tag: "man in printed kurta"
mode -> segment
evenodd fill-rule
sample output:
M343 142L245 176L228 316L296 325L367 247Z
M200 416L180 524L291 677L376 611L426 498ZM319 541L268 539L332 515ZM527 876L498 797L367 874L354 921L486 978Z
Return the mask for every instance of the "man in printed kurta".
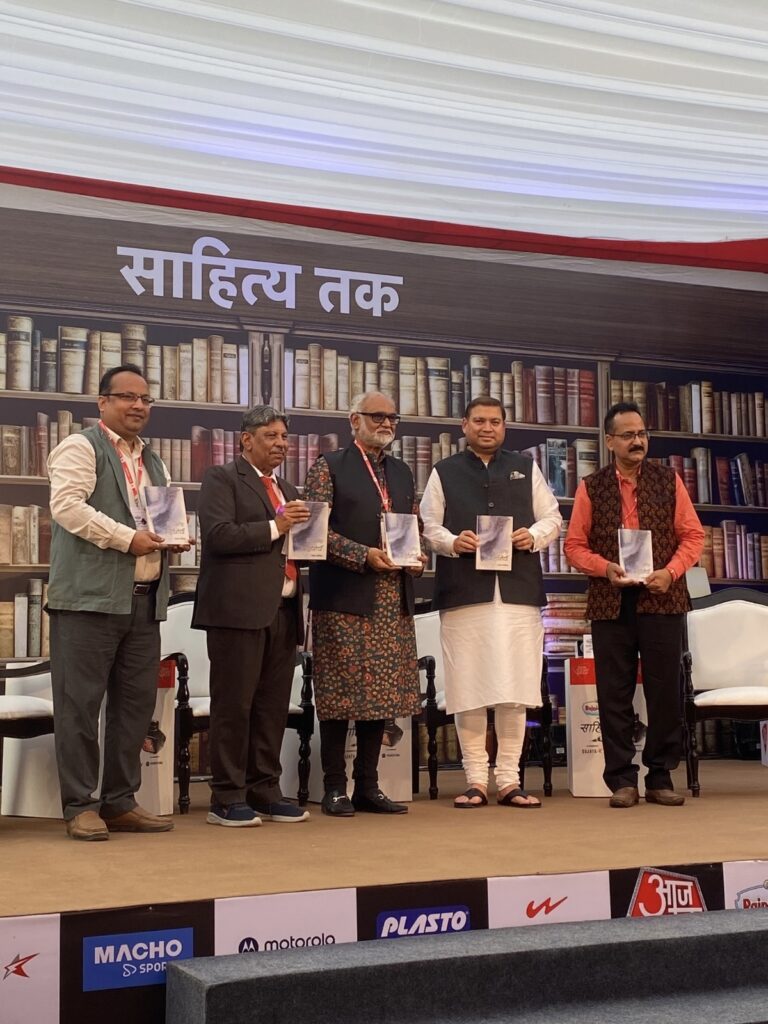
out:
M391 801L378 786L378 765L385 720L418 713L420 705L416 648L413 620L414 602L412 576L423 572L423 564L416 570L395 567L383 548L381 527L383 511L416 514L413 477L408 465L384 452L393 440L399 417L391 399L372 391L355 400L350 418L353 440L347 448L321 456L307 474L305 498L310 501L326 501L331 505L327 561L313 563L310 568L310 607L312 614L315 698L320 730L324 782L323 813L339 817L352 816L356 810L380 813L405 813L408 807ZM347 795L345 747L350 719L355 721L357 753L353 769L354 790L351 802Z

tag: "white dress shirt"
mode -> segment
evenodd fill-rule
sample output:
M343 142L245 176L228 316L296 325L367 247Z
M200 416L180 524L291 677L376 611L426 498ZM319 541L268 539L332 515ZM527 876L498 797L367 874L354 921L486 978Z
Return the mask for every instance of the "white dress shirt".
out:
M86 503L97 484L95 451L88 439L79 432L66 437L49 455L47 465L50 482L50 507L52 518L67 531L103 549L112 548L127 554L137 529L118 522ZM162 567L162 553L157 551L136 558L134 579L139 582L148 582L159 578ZM131 446L107 427L106 432L129 463L134 481L139 480L139 463L144 444L141 438L136 438ZM147 484L146 473L142 473L139 488L141 494ZM163 465L166 481L171 481L167 468Z

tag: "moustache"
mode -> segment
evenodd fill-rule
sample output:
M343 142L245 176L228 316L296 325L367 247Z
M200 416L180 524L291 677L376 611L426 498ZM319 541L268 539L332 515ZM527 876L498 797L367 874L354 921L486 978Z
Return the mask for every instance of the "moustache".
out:
M643 446L639 445L636 445L630 448L630 452L643 452L644 450Z

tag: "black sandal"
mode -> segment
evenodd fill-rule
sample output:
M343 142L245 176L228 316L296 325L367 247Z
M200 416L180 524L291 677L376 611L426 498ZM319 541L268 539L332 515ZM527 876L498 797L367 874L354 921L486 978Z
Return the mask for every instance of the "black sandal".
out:
M471 787L461 795L467 798L467 802L458 802L455 800L453 806L457 809L474 809L486 806L488 802L486 794L477 788ZM479 802L475 803L469 802L474 798L480 798Z
M515 803L515 798L519 797L528 798L529 794L521 788L517 788L506 793L504 797L497 799L497 803L502 806L510 807L520 809L536 809L542 807L541 802L534 804Z

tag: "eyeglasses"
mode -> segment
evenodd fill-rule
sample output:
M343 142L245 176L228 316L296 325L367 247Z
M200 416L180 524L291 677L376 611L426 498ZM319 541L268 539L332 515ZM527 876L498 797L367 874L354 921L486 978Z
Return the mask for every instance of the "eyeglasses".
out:
M386 419L393 425L397 426L401 419L400 414L395 413L375 412L371 413L363 412L360 414L371 419L375 425L382 425Z
M617 437L623 441L628 443L636 439L641 441L645 441L649 439L651 435L649 430L641 430L637 431L627 431L617 434L609 434L606 436Z
M106 393L101 397L112 397L131 404L133 405L139 400L143 406L149 406L155 403L155 398L147 394L141 395L135 393L125 392L118 393L117 392Z

